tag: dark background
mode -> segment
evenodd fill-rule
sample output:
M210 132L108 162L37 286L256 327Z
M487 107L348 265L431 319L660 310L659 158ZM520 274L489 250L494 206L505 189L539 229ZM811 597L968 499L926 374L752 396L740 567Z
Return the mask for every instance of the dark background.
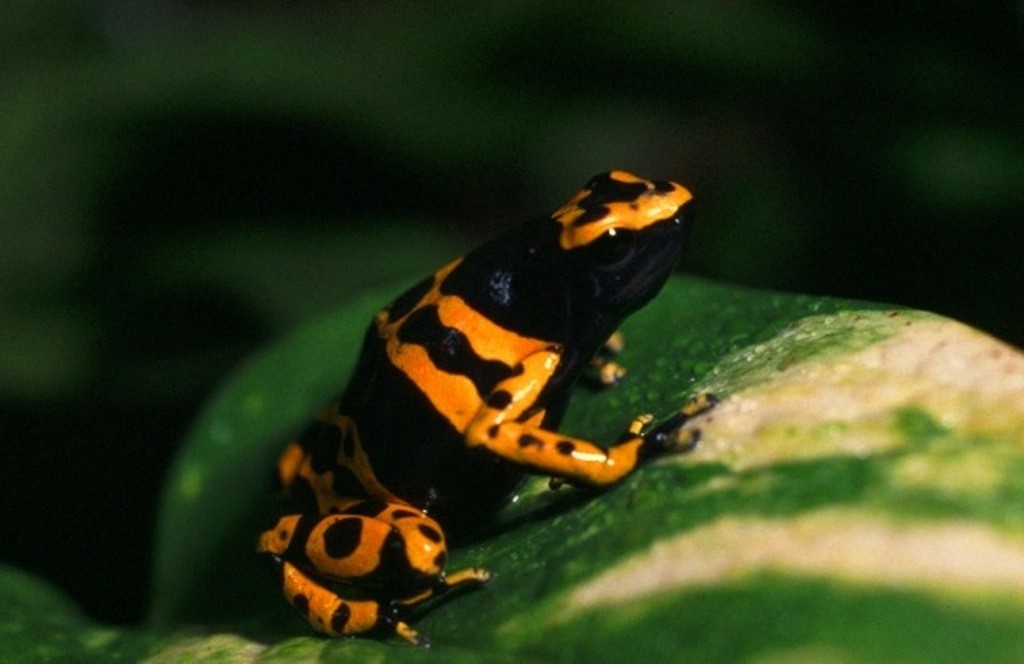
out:
M0 511L0 560L53 578L98 619L131 623L144 614L157 495L175 447L210 392L243 357L370 285L419 276L496 230L559 206L594 173L616 167L682 182L695 192L700 217L685 270L736 284L899 303L952 315L1018 345L1024 344L1024 52L1019 2L652 2L628 3L195 2L38 0L0 5Z

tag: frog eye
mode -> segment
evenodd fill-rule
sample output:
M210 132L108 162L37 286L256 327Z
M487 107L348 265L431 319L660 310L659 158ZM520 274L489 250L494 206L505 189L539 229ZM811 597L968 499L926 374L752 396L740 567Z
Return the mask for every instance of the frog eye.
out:
M613 270L619 269L632 259L635 252L636 242L636 233L619 229L611 228L591 243L593 261L604 269Z

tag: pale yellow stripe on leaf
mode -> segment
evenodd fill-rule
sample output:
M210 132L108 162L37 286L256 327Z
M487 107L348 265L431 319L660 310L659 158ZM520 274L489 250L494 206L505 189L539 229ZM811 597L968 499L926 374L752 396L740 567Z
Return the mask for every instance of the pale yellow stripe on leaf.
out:
M896 588L916 588L962 592L997 592L1018 595L1024 590L1024 539L1003 534L982 524L959 521L913 525L891 522L875 515L848 510L826 510L789 520L766 520L746 518L724 518L705 526L659 541L643 553L635 555L577 587L565 600L565 610L555 612L566 621L575 613L603 605L642 599L646 596L735 581L756 572L771 572L831 578Z
M740 387L698 423L704 436L700 448L684 458L689 462L711 461L728 463L738 470L792 460L844 453L860 456L886 451L905 442L903 434L894 425L893 414L908 407L921 410L954 433L991 435L1006 440L1024 440L1024 355L1015 348L958 322L924 314L894 317L883 312L849 312L834 340L839 350L799 359L799 343L821 343L813 335L830 333L828 317L805 319L777 338L741 352L744 358L727 358L701 388L714 392L726 389L739 371ZM842 352L843 335L856 335L858 326L882 330L882 339L857 350ZM777 367L773 358L783 355L798 358L785 368ZM744 375L742 365L754 367Z

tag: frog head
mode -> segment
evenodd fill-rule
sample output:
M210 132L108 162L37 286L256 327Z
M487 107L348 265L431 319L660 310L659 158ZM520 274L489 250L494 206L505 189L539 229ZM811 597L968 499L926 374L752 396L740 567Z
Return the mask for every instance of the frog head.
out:
M592 321L602 320L613 326L653 298L666 282L684 246L689 225L688 210L692 195L687 189L671 181L648 181L622 171L611 171L592 178L578 194L551 216L560 226L559 244L572 264L574 308L585 311Z

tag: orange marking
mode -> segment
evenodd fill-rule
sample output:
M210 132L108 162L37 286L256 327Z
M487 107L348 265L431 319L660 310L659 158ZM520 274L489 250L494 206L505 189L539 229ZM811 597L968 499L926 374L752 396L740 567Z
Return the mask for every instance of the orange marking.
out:
M564 226L560 235L560 244L564 250L568 250L587 245L606 233L620 229L637 231L641 230L658 221L669 218L694 197L685 187L673 182L673 189L664 193L656 191L654 184L623 171L613 171L610 176L617 181L629 184L644 183L648 190L632 201L616 201L603 204L607 212L601 218L581 226L573 225L586 211L580 204L591 192L587 189L582 190L565 205L553 214L552 218Z
M373 600L344 600L334 593L322 587L305 575L289 562L283 562L283 572L284 578L283 591L286 598L293 603L296 597L303 596L308 607L307 620L316 630L331 636L359 634L369 631L377 625L380 605ZM344 625L334 625L332 619L335 614L344 605L347 609L348 617Z
M551 344L545 340L521 336L493 322L469 306L461 297L449 296L440 301L438 312L442 324L458 329L464 333L473 351L485 360L497 360L511 367L528 355L542 349Z
M442 414L457 430L463 431L477 411L482 398L469 378L444 372L437 368L430 359L426 350L421 346L409 344L402 344L395 338L390 338L387 343L389 354L394 365L402 371L420 388L436 410Z
M314 526L306 543L306 555L318 571L337 580L347 580L359 578L378 569L381 563L381 552L384 547L385 539L392 530L391 525L376 519L353 515L337 514L324 517ZM349 519L353 519L361 522L358 544L349 556L341 558L334 558L328 555L325 548L325 535L329 528L337 523Z
M290 442L277 461L278 473L282 487L288 488L299 473L306 455L301 446L295 442Z

